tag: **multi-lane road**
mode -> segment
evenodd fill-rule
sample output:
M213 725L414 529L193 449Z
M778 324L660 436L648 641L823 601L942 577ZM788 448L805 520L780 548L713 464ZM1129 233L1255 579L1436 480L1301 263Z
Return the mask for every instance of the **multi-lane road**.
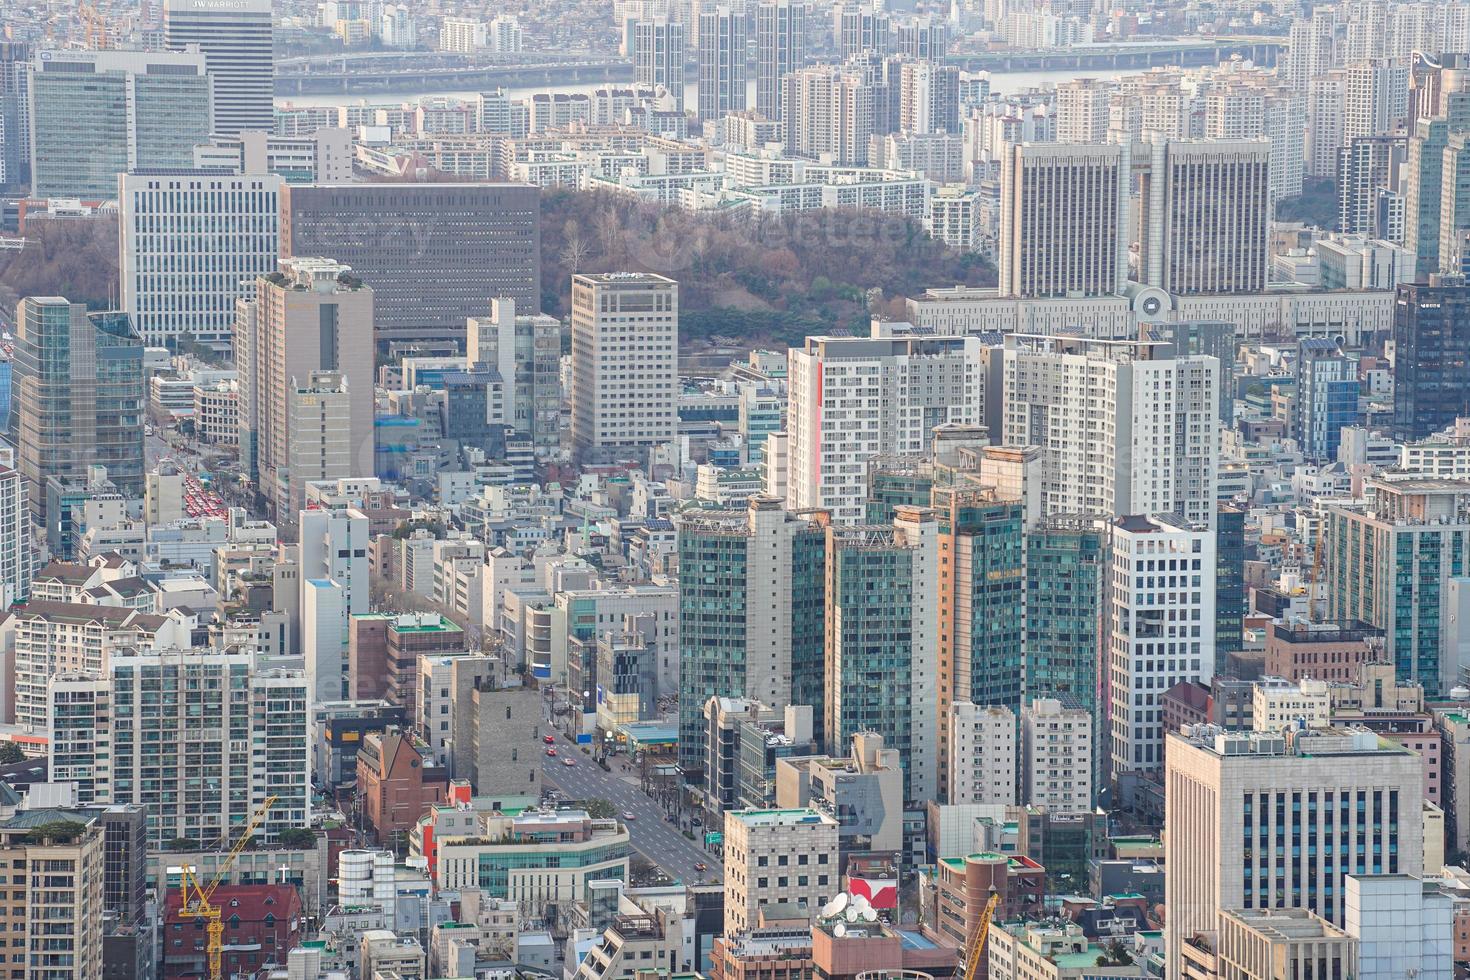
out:
M671 823L666 820L663 808L641 790L635 772L623 772L615 760L612 772L605 772L596 763L563 740L557 740L558 758L543 757L545 778L567 797L574 800L605 799L613 804L628 827L633 848L680 882L691 884L720 880L721 862L718 849L707 851L698 842L689 840ZM564 758L574 758L575 767L565 767ZM696 864L707 864L707 872L697 871ZM623 814L631 814L634 819L627 821Z

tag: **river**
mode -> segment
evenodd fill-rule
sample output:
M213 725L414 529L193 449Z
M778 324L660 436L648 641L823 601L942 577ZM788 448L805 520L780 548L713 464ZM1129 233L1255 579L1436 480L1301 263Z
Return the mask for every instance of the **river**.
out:
M420 92L375 93L368 95L321 94L279 97L275 100L278 107L352 104L360 100L375 104L390 104L430 97L447 97L468 98L478 94L480 90L436 90ZM1064 70L1029 72L991 72L991 91L1006 94L1066 81L1078 77L1111 78L1138 72L1142 69L1084 71ZM574 85L531 87L507 87L506 92L517 99L543 92L563 94L589 93L607 82ZM688 82L686 86L685 105L690 109L697 105L697 82ZM750 85L749 104L755 105L754 81Z

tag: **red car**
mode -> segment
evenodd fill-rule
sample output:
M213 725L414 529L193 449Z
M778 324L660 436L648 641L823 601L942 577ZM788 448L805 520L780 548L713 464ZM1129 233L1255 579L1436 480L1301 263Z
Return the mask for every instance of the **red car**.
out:
M554 744L555 740L554 736L548 734L543 737L543 742L548 745Z
M546 755L549 757L557 757L557 752L555 748L548 748L546 751Z

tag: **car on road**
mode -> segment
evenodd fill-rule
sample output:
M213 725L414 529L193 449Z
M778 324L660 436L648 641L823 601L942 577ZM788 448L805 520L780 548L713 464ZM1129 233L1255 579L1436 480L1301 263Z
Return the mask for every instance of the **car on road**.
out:
M549 757L557 757L557 752L555 748L548 748L545 754Z
M636 814L630 811L626 811L622 814L622 818L625 822L636 820Z
M569 767L573 767L576 765L576 761L571 758L565 758L562 760L564 766Z
M543 742L548 745L551 745L555 743L555 739L553 735L548 734L543 737Z
M707 871L707 866L704 862L699 862L694 865L695 870L700 873L703 873Z

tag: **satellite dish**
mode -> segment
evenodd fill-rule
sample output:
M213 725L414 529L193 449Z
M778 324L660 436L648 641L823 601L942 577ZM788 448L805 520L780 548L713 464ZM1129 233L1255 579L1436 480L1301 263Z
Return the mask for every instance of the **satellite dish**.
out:
M870 923L876 921L877 917L877 911L870 906L862 909L861 914L863 920Z
M836 924L833 930L834 935L839 938L845 936L847 929L845 924L841 922Z
M860 914L865 910L871 908L870 902L866 896L862 894L853 894L851 901L852 907L856 908Z
M824 914L830 917L834 917L842 914L849 904L849 896L845 893L839 893L830 901L824 910Z
M859 915L859 911L855 906L849 905L846 910L845 917L848 922L857 922Z
M830 918L838 914L838 907L836 899L832 899L825 903L821 910L820 915L823 918Z

